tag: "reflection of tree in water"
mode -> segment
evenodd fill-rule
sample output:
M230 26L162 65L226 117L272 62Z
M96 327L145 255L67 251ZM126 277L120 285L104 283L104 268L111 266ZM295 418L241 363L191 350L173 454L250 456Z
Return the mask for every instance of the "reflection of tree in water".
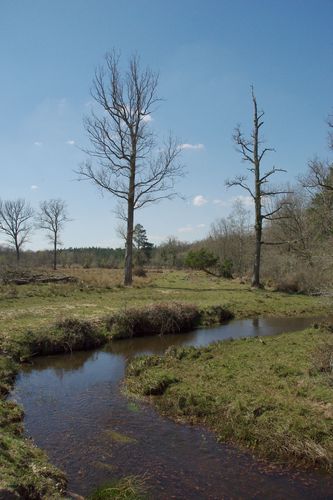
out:
M70 354L63 354L34 358L31 364L22 366L22 372L29 373L33 371L43 371L49 369L53 369L58 378L62 379L65 372L76 371L83 371L84 364L89 360L95 361L99 352L95 350L93 351L77 351Z

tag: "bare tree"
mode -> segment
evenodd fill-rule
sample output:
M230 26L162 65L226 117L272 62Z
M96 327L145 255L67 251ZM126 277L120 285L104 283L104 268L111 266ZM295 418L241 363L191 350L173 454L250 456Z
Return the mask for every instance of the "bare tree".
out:
M65 223L71 219L68 218L66 202L60 199L51 199L51 200L40 202L40 210L36 216L37 224L36 224L38 228L43 229L47 231L47 237L53 245L53 269L57 270L57 249L61 242L59 238Z
M242 159L250 164L249 170L254 177L254 186L250 187L248 180L246 175L238 175L232 180L226 180L227 187L235 186L239 186L246 190L250 195L254 202L255 212L255 251L252 284L253 287L260 287L260 277L261 249L263 242L262 238L263 226L263 221L275 219L279 217L278 213L281 209L283 205L279 205L265 210L265 206L269 206L269 200L273 197L286 193L287 191L280 189L276 189L268 185L270 177L277 172L285 172L284 169L273 167L269 170L263 173L261 171L262 161L266 153L274 151L274 148L262 147L263 141L260 136L261 130L260 130L264 123L263 119L264 111L258 111L256 98L252 86L253 118L253 126L250 138L246 138L238 126L235 130L233 137L237 147L237 151L242 155Z
M313 193L319 190L326 191L333 191L333 165L326 161L319 160L317 157L308 162L308 173L300 178L301 184L309 191Z
M154 107L159 100L157 96L158 76L149 69L141 69L138 56L131 56L127 72L121 74L119 57L114 52L106 55L105 66L95 72L91 94L101 111L100 116L95 112L85 119L85 126L90 142L90 148L84 151L91 157L79 168L80 179L92 180L102 191L106 191L117 198L120 203L117 214L126 222L126 246L124 284L130 286L132 280L134 214L136 210L156 201L174 196L174 185L176 177L183 174L183 168L177 161L181 150L171 135L164 145L158 147L156 138L149 124Z
M33 210L27 202L23 199L0 201L0 230L7 236L9 244L10 244L15 248L17 261L18 263L20 259L20 251L23 244L27 241L29 233L31 232L33 226L32 219L34 214Z

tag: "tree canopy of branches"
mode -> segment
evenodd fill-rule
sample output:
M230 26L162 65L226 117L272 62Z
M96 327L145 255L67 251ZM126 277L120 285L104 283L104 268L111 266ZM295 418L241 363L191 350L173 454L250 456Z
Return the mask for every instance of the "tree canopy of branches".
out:
M252 282L252 287L260 287L260 281L261 248L263 243L262 235L263 231L263 221L277 219L280 211L283 205L283 202L269 208L270 205L269 200L276 196L286 194L287 191L274 188L268 184L271 176L277 172L285 172L284 169L274 167L262 173L262 161L266 153L274 151L274 149L269 147L263 147L263 141L261 137L261 128L264 123L263 119L264 111L258 111L257 101L252 87L253 119L253 126L250 138L245 137L239 126L235 130L233 137L237 150L242 155L242 160L250 164L248 171L254 176L254 185L252 188L248 182L247 175L238 175L232 180L226 180L226 187L239 186L247 191L253 200L255 209L255 249Z
M119 56L113 52L106 55L104 66L95 71L91 94L101 114L94 111L85 120L85 127L91 146L85 150L89 158L79 169L80 178L90 180L103 191L108 192L119 200L118 213L126 224L126 247L124 284L129 286L132 282L134 212L147 205L175 195L174 188L176 177L183 174L183 168L178 162L178 157L181 151L176 141L170 136L163 145L159 145L150 125L151 115L159 99L157 95L158 76L148 68L142 70L138 56L131 56L127 71L121 72Z
M0 201L0 229L7 237L9 244L15 248L17 263L20 259L20 251L22 246L27 240L33 226L32 224L32 220L34 213L29 204L23 199Z
M59 238L65 223L69 220L65 201L58 199L51 199L51 200L40 202L40 209L36 217L37 223L37 227L46 231L47 233L47 237L51 242L53 246L53 269L57 270L57 249L61 242Z

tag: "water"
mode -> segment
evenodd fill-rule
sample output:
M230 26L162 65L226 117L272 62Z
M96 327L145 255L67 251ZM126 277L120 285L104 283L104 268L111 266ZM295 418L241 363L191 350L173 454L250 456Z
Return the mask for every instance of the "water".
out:
M310 325L314 320L289 318L285 319L264 319L233 321L217 328L197 330L187 334L132 339L115 342L101 350L43 357L34 360L33 364L22 369L11 397L24 406L26 434L33 438L37 445L45 450L53 463L66 472L69 480L69 490L84 495L88 494L95 488L113 479L132 474L144 476L152 499L229 499L250 498L280 499L333 498L333 479L327 475L313 472L288 471L278 467L273 467L232 446L217 443L213 435L203 429L175 423L158 415L149 405L133 404L120 393L127 360L141 353L161 353L171 345L190 345L201 346L221 339L260 335L272 335L287 331L297 331Z

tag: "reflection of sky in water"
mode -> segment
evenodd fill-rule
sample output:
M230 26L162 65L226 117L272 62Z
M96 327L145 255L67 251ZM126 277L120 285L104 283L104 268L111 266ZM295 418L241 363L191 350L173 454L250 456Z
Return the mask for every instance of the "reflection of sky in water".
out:
M143 405L136 409L118 390L124 374L126 360L138 354L162 352L171 345L204 345L221 339L276 333L304 328L312 322L308 319L260 320L235 321L220 327L207 330L199 330L187 334L158 337L148 337L118 341L99 351L74 353L70 355L48 356L34 360L34 366L25 366L18 378L13 397L23 404L26 413L25 422L27 433L33 437L37 444L46 450L51 460L68 474L70 490L85 494L95 487L116 477L132 474L147 475L147 484L151 489L153 498L194 498L329 498L328 492L333 491L333 481L310 473L294 475L285 473L265 472L264 467L247 455L230 446L218 444L212 435L200 429L178 424L158 416L150 406ZM131 443L115 439L117 433L133 439Z

